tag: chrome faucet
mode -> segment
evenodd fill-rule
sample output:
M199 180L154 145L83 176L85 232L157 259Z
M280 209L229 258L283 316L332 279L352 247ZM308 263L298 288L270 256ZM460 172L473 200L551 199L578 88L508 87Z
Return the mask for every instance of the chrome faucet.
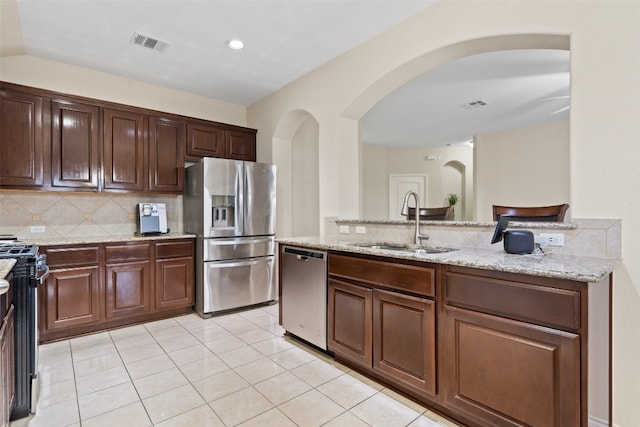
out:
M419 215L420 207L419 198L417 193L413 191L408 191L405 196L404 199L401 212L402 215L408 216L408 205L409 197L413 196L415 200L415 234L414 239L416 245L420 245L422 240L430 239L427 234L421 234L419 221L420 213Z

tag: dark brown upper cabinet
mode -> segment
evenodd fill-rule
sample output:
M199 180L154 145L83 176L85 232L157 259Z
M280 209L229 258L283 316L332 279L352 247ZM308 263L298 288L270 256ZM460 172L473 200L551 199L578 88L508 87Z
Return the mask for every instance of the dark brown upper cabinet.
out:
M225 133L224 129L213 125L198 123L187 123L187 130L188 135L187 146L187 155L195 157L225 157Z
M237 128L226 125L207 122L189 122L187 125L187 146L186 155L190 158L213 157L252 161L256 161L256 131L252 129Z
M100 165L99 152L99 107L65 100L53 100L51 104L52 124L51 156L52 180L52 187L57 187L91 189L97 190L99 183L99 169Z
M140 113L109 109L104 109L103 117L104 137L103 159L104 181L104 190L112 190L145 191L145 164L144 160L145 150L145 115Z
M3 88L0 91L0 185L8 187L38 187L44 185L44 164L45 148L43 134L43 98L39 96L17 92Z
M186 125L184 121L163 117L150 116L149 121L149 191L158 192L181 193L184 187L184 166L186 135Z

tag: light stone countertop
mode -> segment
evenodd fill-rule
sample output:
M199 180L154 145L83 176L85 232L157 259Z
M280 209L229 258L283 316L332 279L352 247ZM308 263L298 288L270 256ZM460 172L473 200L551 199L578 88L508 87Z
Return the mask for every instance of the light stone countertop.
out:
M195 238L196 234L174 233L168 233L170 234L154 235L148 235L144 236L131 234L123 235L99 236L78 236L66 237L33 239L20 239L23 241L40 246L55 246L79 244L104 243L137 241L154 240L169 240L176 239Z
M518 255L508 254L503 251L472 248L462 248L449 252L429 254L419 254L394 250L374 249L355 245L362 242L326 236L314 236L310 237L282 238L276 239L277 243L323 250L332 250L420 261L523 274L537 276L586 282L598 282L614 271L618 261L611 259L566 256L549 253L545 255Z
M11 271L16 262L16 259L0 259L0 279L3 279L7 277Z

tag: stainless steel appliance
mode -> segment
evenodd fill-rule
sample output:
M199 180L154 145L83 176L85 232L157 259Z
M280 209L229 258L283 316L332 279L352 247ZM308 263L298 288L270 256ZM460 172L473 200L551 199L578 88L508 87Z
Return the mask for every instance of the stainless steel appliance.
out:
M281 291L280 307L282 318L282 327L290 333L326 351L327 347L327 252L284 246L281 251Z
M196 290L195 311L204 318L216 312L272 301L276 299L275 270L275 235L276 165L214 158L203 158L197 163L186 167L186 189L183 198L184 232L197 234L196 253Z
M38 246L16 241L0 243L0 258L16 258L16 263L12 270L12 284L15 321L15 402L11 414L11 420L25 417L35 410L37 397L38 357L38 321L37 286L43 282L48 275L48 268L46 264L46 256L38 254Z
M146 235L165 234L169 232L167 225L166 206L164 203L140 203L136 205L137 221L137 233L141 235Z

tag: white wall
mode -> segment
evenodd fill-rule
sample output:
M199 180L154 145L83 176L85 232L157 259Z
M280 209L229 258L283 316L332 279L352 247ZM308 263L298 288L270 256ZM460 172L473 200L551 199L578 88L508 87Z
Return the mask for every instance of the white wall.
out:
M291 185L292 189L292 236L313 236L319 234L319 195L318 190L319 186L318 177L318 124L313 117L308 116L300 126L294 136L291 143L292 157Z
M563 42L571 51L570 194L572 216L578 218L622 218L623 260L614 276L614 423L624 427L640 425L640 380L640 335L636 332L640 321L640 263L633 262L640 250L640 193L637 189L637 160L640 150L637 140L640 130L638 102L640 98L640 55L636 54L640 41L640 2L608 0L582 1L545 0L475 1L441 0L423 12L302 77L274 94L251 106L248 111L249 124L260 129L258 150L270 152L271 135L283 116L296 109L304 109L318 118L320 153L320 217L335 216L350 218L360 211L359 131L356 123L375 102L403 83L428 70L459 57L484 51L529 47L540 48L559 47ZM341 170L335 174L336 163Z
M542 206L568 203L570 199L569 148L569 123L565 121L556 121L535 126L485 134L476 135L474 141L475 156L476 214L478 221L492 221L492 205L523 206Z
M463 194L456 179L448 174L446 165L451 162L457 162L465 166L467 172L469 191L465 191L469 198L469 208L473 206L472 182L473 178L473 149L469 147L390 148L379 147L367 144L363 144L362 168L363 172L363 219L388 219L389 174L428 174L428 200L421 202L422 207L438 207L447 206L446 197L449 192L455 192L459 197L459 203L456 208L462 212L463 208L462 198ZM426 160L427 156L434 156L434 160Z
M18 56L4 57L0 58L0 80L59 92L145 108L241 126L247 126L247 111L246 107L174 90L117 76L28 56Z

